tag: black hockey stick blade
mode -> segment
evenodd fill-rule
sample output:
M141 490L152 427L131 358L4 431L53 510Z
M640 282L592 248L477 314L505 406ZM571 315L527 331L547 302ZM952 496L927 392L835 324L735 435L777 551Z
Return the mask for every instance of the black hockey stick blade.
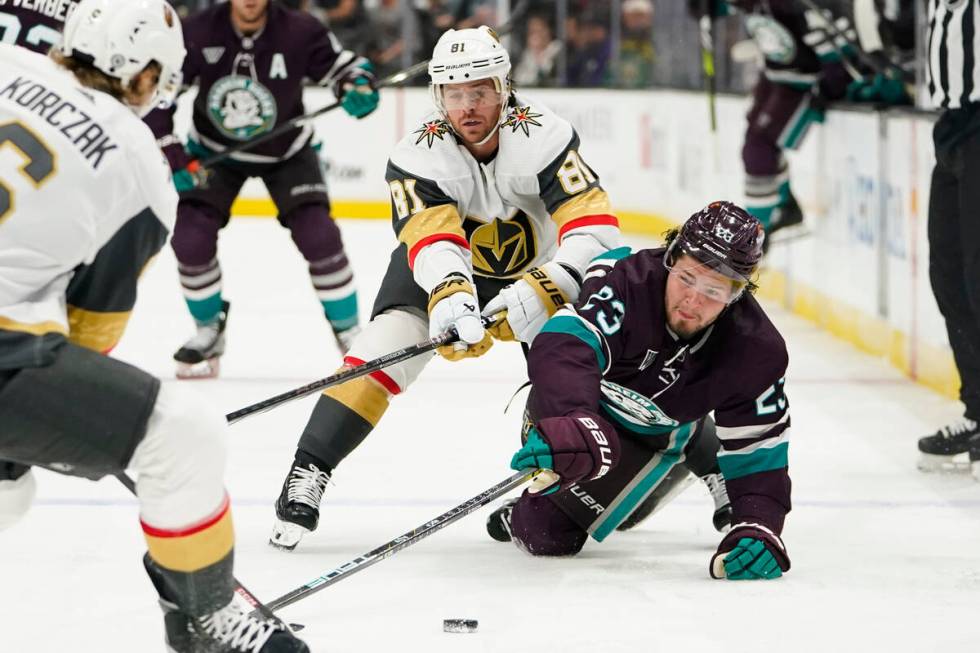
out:
M459 338L454 329L430 339L395 351L357 366L343 370L332 375L227 414L226 419L231 425L247 417L268 411L290 401L304 397L324 389L352 380L434 350L442 346L456 342ZM489 328L504 318L504 314L499 314L491 318L483 317L484 328Z
M299 601L375 564L416 543L486 505L499 497L533 479L546 470L526 470L517 473L459 505L392 540L314 579L300 587L274 600L267 605L270 610L278 610Z
M237 145L227 148L200 161L200 168L208 168L225 159L240 152L252 149L261 144L278 137L291 130L300 127L325 114L341 106L339 100L311 112L288 120L270 131ZM375 86L377 89L399 85L427 71L429 58L380 80ZM530 0L521 0L511 13L510 17L504 25L496 29L498 36L510 33L526 12L530 5Z

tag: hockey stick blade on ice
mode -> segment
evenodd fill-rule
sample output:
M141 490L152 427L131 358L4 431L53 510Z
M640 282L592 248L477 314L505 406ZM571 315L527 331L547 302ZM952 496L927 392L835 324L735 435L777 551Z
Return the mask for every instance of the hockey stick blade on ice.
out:
M269 610L278 610L299 601L375 564L416 543L482 507L541 474L547 474L548 470L520 471L519 472L459 505L412 530L314 579L302 586L268 603Z
M252 149L261 144L278 137L291 130L304 126L315 119L341 106L341 100L337 101L306 114L290 119L272 130L240 144L227 148L200 161L199 168L208 168L225 159L240 152ZM375 87L379 89L399 85L427 71L429 59L417 63L378 81ZM508 22L496 29L497 35L504 35L512 31L530 5L530 0L521 0L511 13Z
M226 418L229 424L233 424L247 417L268 411L290 401L304 397L324 389L355 379L434 350L442 346L456 342L460 339L454 329L430 339L395 351L357 366L342 370L332 375L227 414ZM483 318L485 328L489 328L501 318Z

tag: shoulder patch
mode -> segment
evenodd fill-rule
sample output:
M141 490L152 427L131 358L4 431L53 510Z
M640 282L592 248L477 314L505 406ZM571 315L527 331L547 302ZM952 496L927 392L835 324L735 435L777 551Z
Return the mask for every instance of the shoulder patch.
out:
M444 135L450 131L449 125L443 120L439 119L425 122L421 128L411 133L418 136L415 142L416 145L421 144L423 140L427 141L427 145L430 149L433 145L435 139L444 140Z
M523 131L525 136L530 136L530 126L536 126L540 127L541 123L536 120L544 114L533 112L530 106L517 106L510 111L502 127L510 127L513 131L510 133L515 133L519 130Z

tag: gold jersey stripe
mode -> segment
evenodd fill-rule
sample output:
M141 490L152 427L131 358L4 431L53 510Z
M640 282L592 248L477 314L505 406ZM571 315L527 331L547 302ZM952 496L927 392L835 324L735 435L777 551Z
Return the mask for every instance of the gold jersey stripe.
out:
M6 317L0 316L0 329L5 330L26 333L37 336L41 336L50 333L57 333L68 336L66 328L58 322L48 321L32 324L19 322Z
M68 306L69 340L78 345L97 352L105 352L110 350L120 341L130 316L130 312L101 312L91 311L73 306Z
M234 532L230 509L226 509L221 518L209 527L185 536L173 537L159 537L143 532L151 557L164 568L169 570L188 573L198 571L219 562L231 553L234 545Z
M425 209L410 217L398 235L399 241L407 245L409 252L413 252L419 242L434 235L441 234L456 236L466 241L466 235L462 226L462 220L454 204L445 204Z
M326 389L323 394L329 396L355 412L374 427L377 425L389 404L389 392L376 382L368 377L363 377Z
M552 218L557 225L559 229L571 221L585 216L601 214L612 214L608 196L605 191L599 188L594 188L584 193L581 193L572 197L564 203L552 214Z

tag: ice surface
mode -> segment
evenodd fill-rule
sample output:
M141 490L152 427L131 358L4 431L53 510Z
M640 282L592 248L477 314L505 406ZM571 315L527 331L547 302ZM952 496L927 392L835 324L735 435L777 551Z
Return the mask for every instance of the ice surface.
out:
M632 651L974 651L980 630L980 486L967 476L929 476L915 471L916 439L959 415L960 406L904 379L884 362L866 356L778 309L770 311L789 343L791 363L786 386L793 419L790 465L795 503L784 534L794 569L778 582L716 582L707 577L708 560L719 538L711 526L711 500L700 483L636 530L615 535L572 559L540 560L491 539L484 532L485 510L282 612L285 619L306 624L303 636L317 652L412 651L492 652L530 648L564 653ZM518 442L521 401L505 416L503 408L524 377L519 347L498 344L485 358L452 364L436 359L406 396L396 400L374 434L340 467L326 495L320 530L290 555L268 547L275 497L315 398L301 400L231 427L228 483L235 507L237 575L251 590L268 601L424 522L510 475L507 463ZM37 503L22 523L0 535L0 650L7 652L97 651L126 653L163 650L161 618L139 560L144 548L136 503L113 478L96 484L41 471ZM276 221L238 219L222 235L221 248L226 294L232 302L221 380L185 382L225 413L332 373L340 359L311 289L303 260ZM132 324L116 354L174 383L171 355L192 331L182 304L172 255L167 249L146 274ZM386 221L343 223L345 239L363 291L362 313L367 313L394 241ZM447 614L480 620L479 632L463 638L441 631Z

